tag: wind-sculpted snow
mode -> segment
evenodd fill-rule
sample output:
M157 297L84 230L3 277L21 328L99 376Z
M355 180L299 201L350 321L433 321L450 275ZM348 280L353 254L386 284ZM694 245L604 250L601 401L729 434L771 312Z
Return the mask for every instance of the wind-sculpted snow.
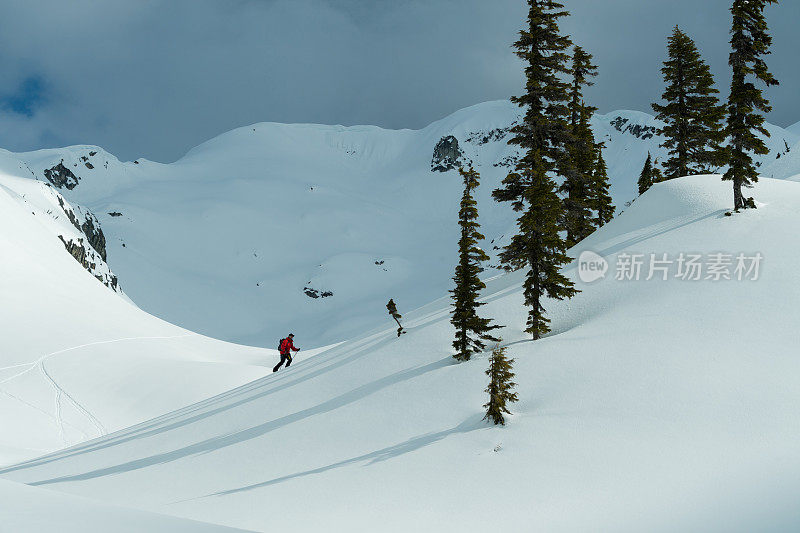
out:
M544 302L554 327L551 335L534 343L523 331L526 313L522 300L523 273L500 274L488 280L481 311L506 327L498 332L513 359L519 399L505 428L490 426L482 420L487 353L457 365L449 354L453 335L446 294L416 310L403 313L407 334L398 338L391 323L308 357L301 351L292 366L163 415L74 446L4 468L0 474L10 480L121 505L254 530L403 531L414 529L441 531L795 531L800 525L796 502L800 494L800 390L796 383L800 365L796 352L796 303L800 297L798 255L785 239L800 230L800 183L763 179L758 184L759 209L727 216L731 187L716 176L696 176L658 184L570 253L594 252L610 265L605 277L592 283L581 283L575 261L564 270L583 291L572 300ZM650 256L675 258L682 254L763 256L759 275L745 279L685 279L673 274L648 278ZM630 255L641 256L645 262L639 280L617 280L619 265ZM50 357L46 368L65 391L86 390L75 385ZM156 340L140 353L155 353L180 340ZM150 366L150 379L173 371ZM75 397L90 413L99 406ZM137 401L146 404L156 401L143 393ZM77 361L78 351L60 359ZM101 421L113 420L110 408ZM111 298L120 298L96 283Z

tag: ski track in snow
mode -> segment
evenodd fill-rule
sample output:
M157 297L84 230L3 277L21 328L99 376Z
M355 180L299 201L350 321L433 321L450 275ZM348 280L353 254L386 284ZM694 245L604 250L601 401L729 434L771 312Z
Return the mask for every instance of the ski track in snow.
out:
M67 447L66 435L65 437L63 418L61 408L61 398L62 390L48 374L44 366L44 361L39 361L37 366L55 393L55 414L59 432L59 436L63 447Z
M64 425L69 425L84 434L87 439L88 434L76 426L64 420L62 409L62 395L81 414L90 422L97 432L97 436L104 436L109 433L102 424L92 413L76 400L62 387L56 382L46 369L45 362L53 356L80 349L93 346L138 340L156 340L182 338L192 336L188 335L131 337L91 342L55 351L44 355L32 362L18 364L0 368L0 371L22 367L27 367L26 369L0 381L0 385L10 382L26 374L35 368L37 368L53 390L55 395L55 415L51 414L20 398L0 388L0 392L32 408L49 416L55 420L59 431L59 437L64 447L68 445L64 429Z

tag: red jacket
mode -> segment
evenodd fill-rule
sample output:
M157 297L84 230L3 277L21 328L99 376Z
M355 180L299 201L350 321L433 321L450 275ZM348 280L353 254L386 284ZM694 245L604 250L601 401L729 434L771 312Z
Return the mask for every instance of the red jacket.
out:
M279 352L283 355L289 354L291 350L299 351L299 348L296 348L293 344L292 338L288 337L284 339L280 344L280 348Z

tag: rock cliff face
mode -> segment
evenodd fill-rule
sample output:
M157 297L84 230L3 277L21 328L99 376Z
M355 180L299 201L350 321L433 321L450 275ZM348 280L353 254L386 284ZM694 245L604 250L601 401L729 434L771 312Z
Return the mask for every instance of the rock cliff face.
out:
M100 263L98 260L98 256L92 248L86 246L83 238L78 238L77 242L72 239L67 239L62 235L57 236L64 245L67 252L100 282L115 291L119 291L118 277L108 271L104 271L98 268Z
M459 147L458 140L452 135L441 138L436 145L434 149L431 167L431 171L442 172L452 170L460 166L460 161L463 155Z
M53 167L43 171L44 175L55 187L60 189L63 188L70 190L74 189L79 183L79 178L69 169L65 167L62 160L60 163Z
M106 239L96 216L85 208L70 205L61 194L50 187L60 209L69 223L65 229L62 225L62 230L74 228L74 231L61 233L58 237L64 245L68 253L99 281L113 290L120 292L118 277L112 273L106 263L107 259ZM51 214L57 219L57 211Z
M107 261L106 240L99 221L94 214L88 211L85 212L81 211L82 221L77 216L74 209L58 194L58 200L60 207L74 227L84 234L90 246L99 254L103 261Z
M107 261L106 241L105 236L100 226L98 219L91 213L87 213L85 220L81 226L81 230L87 238L88 242L92 248L97 251L101 258L105 261Z

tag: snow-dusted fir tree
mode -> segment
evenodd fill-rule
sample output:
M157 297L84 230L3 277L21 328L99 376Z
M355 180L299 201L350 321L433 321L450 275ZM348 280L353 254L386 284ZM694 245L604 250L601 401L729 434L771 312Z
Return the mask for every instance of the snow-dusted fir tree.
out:
M511 391L517 385L512 380L515 374L511 371L514 360L506 357L506 348L497 345L493 350L489 360L489 367L485 373L489 378L489 384L485 390L489 395L489 400L483 407L487 410L484 419L492 421L496 425L505 425L504 414L511 414L508 408L508 404L518 401L517 394Z
M638 191L640 195L642 194L652 186L653 182L653 170L652 157L649 151L644 165L639 177L638 182Z
M595 145L596 156L591 179L589 195L590 208L595 212L596 216L594 220L594 224L596 228L603 226L613 218L615 209L609 191L609 180L607 171L607 167L602 154L603 143L599 143Z
M657 118L666 124L658 132L666 138L663 146L669 149L670 157L663 163L665 179L670 179L693 174L707 173L725 164L724 152L721 146L725 136L722 125L726 107L719 103L713 77L708 66L703 60L693 40L676 26L668 40L668 58L661 70L666 86L662 97L664 104L652 104Z
M742 187L749 187L759 179L750 152L761 155L768 153L768 149L758 133L768 137L769 133L763 125L764 119L762 114L770 111L772 107L752 81L762 81L766 86L777 85L779 81L769 72L763 56L769 54L772 41L763 12L767 4L777 3L777 0L734 0L731 9L732 21L729 62L733 72L728 107L726 134L729 138L728 151L728 169L722 179L733 181L734 209L756 208L752 198L744 199Z
M527 81L525 94L511 99L526 110L523 118L512 130L514 137L508 142L521 146L524 152L516 167L493 193L495 200L511 202L512 208L520 214L517 220L518 232L501 254L501 259L508 269L528 268L524 286L525 305L530 306L526 330L537 340L550 330L542 301L547 296L558 299L572 297L577 291L571 281L560 273L559 268L571 260L566 254L566 244L560 233L559 221L563 219L563 208L550 173L556 169L556 163L563 160L566 146L570 138L568 120L569 87L562 77L569 73L567 50L571 43L568 37L561 35L559 28L559 19L568 14L558 2L546 0L528 0L529 10L526 28L522 30L514 46L516 53L524 62Z
M479 276L483 269L480 263L489 259L488 255L480 248L479 243L484 237L479 231L477 204L473 197L473 192L479 185L479 173L470 167L469 172L460 167L459 172L464 182L464 189L460 205L459 216L460 235L459 244L459 261L456 267L454 276L455 288L450 291L453 300L452 323L456 330L453 346L456 352L453 356L460 361L469 360L472 353L482 352L486 345L484 341L500 342L497 338L493 337L489 332L502 326L491 324L492 320L478 316L477 308L485 304L477 301L480 291L486 287Z
M405 332L399 320L402 316L397 310L395 302L391 298L386 306L387 309L391 317L394 319L398 326L397 333L398 337Z
M589 119L596 108L586 104L583 93L585 87L593 85L591 78L597 75L597 68L592 62L592 56L578 46L574 46L572 55L569 109L569 129L571 136L568 142L564 161L559 163L559 172L565 178L559 190L564 196L564 226L566 230L566 243L569 248L592 233L593 229L591 217L589 194L595 160L595 145L593 132L589 124Z

